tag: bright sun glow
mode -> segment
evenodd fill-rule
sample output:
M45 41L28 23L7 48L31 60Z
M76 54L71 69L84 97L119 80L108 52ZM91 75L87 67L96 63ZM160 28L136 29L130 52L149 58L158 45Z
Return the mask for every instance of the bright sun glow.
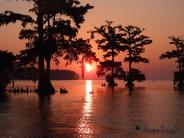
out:
M85 65L86 72L87 70L88 72L93 70L93 66L91 64L87 63Z

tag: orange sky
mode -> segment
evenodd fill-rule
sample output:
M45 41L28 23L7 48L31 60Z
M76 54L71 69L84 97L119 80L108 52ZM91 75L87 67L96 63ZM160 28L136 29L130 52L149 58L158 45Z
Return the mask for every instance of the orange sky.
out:
M81 0L84 2L88 2L96 7L86 15L86 22L83 24L79 35L87 39L90 36L85 32L91 30L94 26L98 26L104 23L105 20L111 20L115 22L115 24L130 25L128 24L140 26L146 29L145 34L151 37L153 41L151 45L146 48L145 56L150 59L150 64L142 64L136 65L145 71L148 79L172 79L172 73L175 69L175 63L169 60L167 61L160 61L158 58L163 51L173 48L169 44L168 35L175 35L184 36L184 10L183 6L184 4L184 0ZM7 27L0 27L0 49L12 51L17 53L19 50L24 48L24 41L18 39L18 34L21 27L19 23L16 25L10 25ZM13 10L17 12L21 12L26 13L31 3L21 1L17 2L12 0L11 2L4 0L0 0L0 12L3 12L5 10ZM80 73L79 65L73 64L66 68L74 70ZM94 78L95 71L89 72L85 75L88 75L87 79ZM53 65L53 69L54 68L64 69L64 64L62 64L58 67ZM116 59L122 60L123 56L120 56ZM99 57L103 56L97 51ZM126 70L125 62L123 64ZM94 44L94 49L96 49L95 46Z

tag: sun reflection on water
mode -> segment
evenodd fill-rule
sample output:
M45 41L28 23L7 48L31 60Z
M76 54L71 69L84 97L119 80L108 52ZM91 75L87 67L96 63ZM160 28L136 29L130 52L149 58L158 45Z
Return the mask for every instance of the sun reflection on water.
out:
M93 134L92 125L91 119L92 117L92 101L93 103L92 98L92 81L90 80L86 80L86 92L85 99L83 107L83 109L81 117L79 121L78 130L78 134L82 137L88 136L88 137Z

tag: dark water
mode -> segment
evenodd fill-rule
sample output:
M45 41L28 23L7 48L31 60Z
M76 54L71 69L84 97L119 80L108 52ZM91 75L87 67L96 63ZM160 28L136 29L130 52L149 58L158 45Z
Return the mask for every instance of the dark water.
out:
M101 87L102 81L56 81L54 82L56 89L63 87L69 90L69 93L63 95L59 93L49 97L40 97L36 94L16 94L7 93L0 96L0 137L15 137L19 138L26 137L56 137L71 138L75 137L88 138L165 138L184 138L184 93L174 90L171 81L149 81L138 84L131 94L128 89L124 88L122 82L118 82L120 86L113 90L109 88ZM26 86L28 85L34 87L32 83L28 82L16 82L16 85L22 86ZM91 93L92 90L95 93Z

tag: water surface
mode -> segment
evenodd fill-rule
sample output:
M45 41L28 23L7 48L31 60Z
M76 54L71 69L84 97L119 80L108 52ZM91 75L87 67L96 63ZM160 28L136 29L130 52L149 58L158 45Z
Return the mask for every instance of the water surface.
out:
M137 84L135 89L131 92L126 88L124 86L123 82L119 81L118 83L118 87L114 89L103 87L101 85L102 81L53 81L54 85L57 90L62 87L66 88L70 92L67 94L63 94L57 93L49 97L39 97L36 93L26 94L19 94L7 93L0 95L0 137L62 137L71 138L75 137L88 138L133 138L180 138L184 137L184 118L184 93L174 90L172 85L172 81L145 81L147 82ZM17 87L35 87L33 83L24 81L15 82Z

